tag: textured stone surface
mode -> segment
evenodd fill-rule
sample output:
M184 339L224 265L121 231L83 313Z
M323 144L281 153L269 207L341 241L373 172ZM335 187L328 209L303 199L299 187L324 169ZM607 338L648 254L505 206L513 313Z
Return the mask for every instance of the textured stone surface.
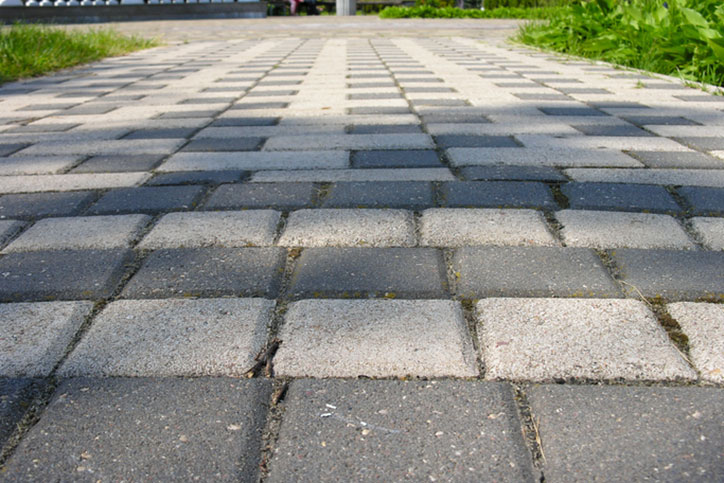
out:
M432 186L429 182L403 181L381 181L377 182L339 182L332 185L322 204L323 207L370 208L401 208L418 209L434 206Z
M311 205L315 188L313 183L295 183L253 183L222 185L215 190L204 205L204 209L255 208L267 208L286 209L307 207Z
M538 212L531 210L464 209L441 209L430 209L423 212L420 224L421 246L458 247L473 245L554 246L559 244L547 229L543 216Z
M266 327L269 322L274 303L268 300L223 298L219 299L121 300L106 307L60 369L61 376L131 376L135 377L154 376L240 376L249 370L254 362L254 357L266 342Z
M693 208L693 212L698 215L720 215L724 214L724 188L690 187L686 186L678 189L678 191L687 201Z
M325 209L299 210L290 214L285 228L279 239L280 246L322 247L326 246L373 247L414 246L416 241L414 224L412 214L403 210Z
M428 167L441 167L442 164L437 153L432 150L383 150L381 151L372 150L368 151L359 151L352 154L352 163L355 168L390 168L394 167L403 168Z
M26 378L0 378L0 448L4 445L6 439L12 435L15 430L17 425L23 416L37 392L40 381Z
M171 248L195 248L211 246L226 247L267 246L273 244L281 213L270 210L250 210L248 211L173 213L164 215L139 244L137 248L146 249Z
M43 219L37 222L9 245L3 252L7 253L14 252L49 250L70 250L127 248L137 238L141 230L150 222L151 218L145 215L123 215L119 216L71 217Z
M343 169L349 167L349 154L345 151L319 151L318 147L315 151L261 152L201 153L179 153L172 156L157 169L161 172L211 170L263 170L286 169L296 170L307 169Z
M282 344L275 358L275 370L278 375L297 377L357 377L362 375L372 377L407 376L439 377L446 376L469 377L477 375L472 347L460 306L453 301L435 300L303 300L290 305L279 336Z
M94 192L80 192L53 193L11 194L0 197L0 218L30 218L52 216L68 216L77 214L95 199Z
M535 297L562 296L593 297L612 297L619 296L620 292L593 251L580 248L534 247L464 247L455 252L452 263L456 284L455 292L460 296L474 298L496 296Z
M724 219L720 218L714 218L696 217L691 219L692 226L697 233L699 233L703 240L703 243L709 248L715 250L724 250Z
M696 375L669 340L666 333L642 301L603 299L582 300L574 299L536 299L490 298L478 302L476 309L479 342L488 379L505 379L539 381L574 378L601 380L609 379L647 380L695 379Z
M213 480L253 482L257 479L262 430L271 387L269 381L216 378L181 379L113 378L79 378L63 381L39 422L24 439L6 465L4 476L11 480L37 481L96 480L101 474L111 480Z
M632 183L656 185L689 186L724 188L724 170L718 169L665 169L661 168L643 169L612 169L600 168L582 169L572 168L565 170L565 174L576 181L583 182L608 183Z
M715 383L724 383L724 307L717 304L682 302L667 305L668 312L679 324L683 331L688 337L690 357L694 365L700 372L703 379Z
M490 383L455 381L320 381L300 380L292 383L287 398L285 416L280 432L277 451L271 462L270 481L372 481L376 480L463 481L484 475L494 481L533 481L533 471L518 428L515 406L509 386Z
M456 180L448 168L401 168L399 169L358 169L354 170L336 169L300 171L268 171L258 172L254 174L251 181L258 182L301 182L305 181L326 182L337 182L350 181L354 182L377 181L449 181Z
M46 377L65 353L67 347L93 307L91 302L40 302L29 303L0 304L0 325L3 335L0 339L0 377Z
M638 481L650 480L663 481L709 481L717 479L724 467L724 458L720 450L724 444L722 390L714 388L675 387L570 386L533 386L529 394L533 414L540 418L539 425L540 435L546 457L545 472L546 480L557 481L579 480L586 481L606 481L615 480Z
M682 210L667 191L661 186L645 186L626 184L600 183L569 183L562 186L562 192L567 198L572 209L606 210L656 212L678 212Z
M125 298L162 298L192 296L208 297L225 295L262 296L275 299L284 262L284 251L279 248L214 248L163 249L152 252L145 260L140 269L128 283L122 293Z
M88 209L88 214L150 213L179 210L188 210L195 206L205 189L201 186L155 186L151 187L129 188L109 191Z
M82 174L72 174L21 176L6 176L0 177L0 193L29 193L55 191L65 191L101 189L135 186L141 184L149 178L149 173L104 173Z
M469 182L456 182L444 183L441 189L441 196L445 206L454 207L514 207L519 208L528 207L553 208L558 207L549 190L543 183L504 181L471 181Z

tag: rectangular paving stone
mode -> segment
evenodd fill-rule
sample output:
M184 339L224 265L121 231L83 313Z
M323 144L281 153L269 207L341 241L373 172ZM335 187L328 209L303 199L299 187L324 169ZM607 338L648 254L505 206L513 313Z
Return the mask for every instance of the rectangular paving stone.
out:
M553 481L581 480L668 481L709 481L718 477L724 464L724 458L719 450L724 443L722 421L722 390L717 388L676 387L577 386L569 385L534 386L528 394L533 414L540 418L539 430L546 457L545 470L546 479Z
M95 480L101 475L110 480L214 480L252 482L257 480L260 459L261 437L271 389L270 381L221 378L77 378L62 382L40 420L25 437L7 464L5 476L12 480L38 481Z
M469 298L492 297L616 297L622 294L607 272L598 257L592 250L581 248L537 247L463 247L455 251L452 262L452 268L456 281L456 294L461 297Z
M682 186L698 186L724 188L724 170L718 169L609 169L600 168L581 169L572 168L565 170L565 174L576 181L587 182L612 183L629 183Z
M659 212L678 212L682 211L668 192L662 186L604 183L568 183L561 186L562 193L567 197L570 208L577 209Z
M567 178L561 174L558 170L552 167L544 166L471 166L467 167L463 167L460 171L463 178L470 181L486 180L491 181L502 181L506 180L517 181L541 181L556 182L567 181Z
M438 155L434 150L370 150L368 151L359 151L353 152L351 158L353 167L358 168L405 168L428 167L443 167Z
M17 233L22 229L25 223L15 220L10 220L0 219L0 246L4 245L6 241L13 237Z
M280 246L325 247L331 246L342 247L410 247L416 244L415 226L412 214L404 210L339 209L307 209L295 211L290 214L283 232L278 242Z
M573 149L595 151L604 148L613 150L640 151L647 151L690 152L690 150L681 144L668 138L657 136L581 136L559 137L543 134L519 134L515 137L525 146L532 149Z
M444 206L453 207L503 207L536 208L556 208L557 206L547 186L542 183L530 182L502 181L466 181L464 182L451 182L443 183L441 189L442 202Z
M337 150L341 149L352 150L410 149L433 149L434 145L429 135L425 134L373 134L313 135L302 136L273 136L265 144L263 150L272 151L321 150Z
M324 248L310 248L303 250L291 280L290 294L294 297L378 297L429 298L446 298L446 288L447 284L441 251L429 248Z
M667 300L691 300L703 298L719 300L724 296L724 252L699 251L619 249L612 253L621 277L626 283L624 288L630 296L637 297L641 294L646 297L660 297Z
M240 181L248 174L244 171L221 170L223 171L192 171L163 173L155 175L152 179L145 183L145 186L163 186L172 185L195 184L217 185L224 183L235 183Z
M716 96L709 94L705 94L701 95L678 95L672 96L678 99L682 100L686 102L704 102L709 103L709 102L713 103L724 102L721 96Z
M472 346L459 303L447 300L304 300L291 303L279 336L282 342L274 360L277 375L296 377L378 377L403 376L442 377L446 376L475 377L477 373Z
M232 117L224 117L215 120L209 125L213 127L228 127L235 126L233 127L250 126L271 126L276 125L279 121L280 117L259 117L237 116Z
M485 136L463 135L436 135L434 139L439 148L463 147L484 148L517 148L521 146L511 136Z
M688 338L689 354L694 365L699 371L705 381L721 384L724 380L724 307L720 305L707 303L680 302L667 305L668 312L677 322Z
M601 111L588 107L556 107L553 106L549 107L538 107L537 109L547 115L552 116L606 116L607 114Z
M724 169L724 161L703 153L695 152L672 152L650 151L633 151L629 153L648 167L654 168L707 169Z
M457 247L476 245L532 246L557 246L558 243L547 228L543 216L538 212L531 210L464 209L426 209L422 214L420 225L420 246Z
M533 481L533 471L520 433L515 406L509 386L495 383L454 381L390 381L301 380L292 382L286 402L285 418L281 427L277 451L271 462L270 482L288 481L291 475L300 480L327 482L343 480L373 480L464 481L482 475L496 481Z
M685 186L677 189L679 194L683 196L693 209L693 213L699 215L719 215L724 214L724 187L719 188L705 187L697 187Z
M71 156L30 156L26 157L0 157L0 176L24 175L41 174L52 174L62 172L76 164L82 158Z
M131 173L104 173L82 174L4 176L0 177L0 193L4 194L23 193L32 193L54 191L68 191L102 189L133 186L141 184L150 177L150 173L140 172Z
M0 156L8 156L22 149L26 148L30 145L26 143L0 143Z
M90 313L94 304L90 302L48 302L0 304L0 325L3 335L0 339L0 377L47 377L65 353L66 349L85 319ZM0 399L0 406L4 404Z
M476 309L479 342L488 379L550 381L577 378L597 380L693 380L697 376L684 360L654 316L642 301L597 299L586 300L574 299L536 299L490 298L477 302Z
M445 151L452 166L530 166L539 167L543 166L556 167L643 167L643 164L618 150L610 149L595 150L554 148L537 148L519 147L514 149L510 148L475 148L453 147Z
M298 183L291 182L289 183L250 183L221 185L215 190L203 206L205 210L224 209L257 208L289 209L311 207L313 196L316 190L313 183L302 182Z
M254 152L256 151L238 152L208 153L179 153L171 156L167 161L156 169L161 172L212 170L267 170L342 169L349 167L349 154L345 151L327 151L318 151Z
M383 181L379 182L339 182L332 185L327 196L322 203L324 208L333 207L359 208L363 207L374 208L403 208L416 209L434 206L432 186L429 182L403 181Z
M577 124L572 127L586 135L593 136L611 136L634 137L640 137L653 136L652 134L637 127L630 125L587 125Z
M258 137L236 137L234 138L210 138L196 139L192 140L182 148L181 152L227 152L250 151L258 150L266 139Z
M71 170L72 173L90 173L113 172L132 172L149 171L158 165L165 157L161 155L107 155L103 156L94 156L90 158Z
M655 249L694 249L695 246L675 219L667 215L643 213L625 213L579 210L565 210L556 212L555 216L562 226L561 235L566 246L585 247L601 249L628 248Z
M188 138L198 130L195 128L185 128L178 127L174 128L144 129L133 131L122 138L124 139L173 139Z
M400 181L451 181L456 179L448 168L409 168L387 169L343 169L309 170L292 171L288 170L275 170L257 172L252 177L252 182L347 182L372 182L379 181L383 182Z
M416 124L402 125L390 124L388 125L354 125L349 128L348 133L351 134L404 134L423 133L423 132L420 126Z
M205 191L205 186L154 186L152 187L126 188L109 191L87 210L88 214L150 213L163 212L177 210L186 210L194 208L197 202Z
M175 151L185 143L185 139L147 139L125 140L103 140L79 142L53 141L39 142L23 150L17 154L28 155L101 155L122 154L126 155L145 154L159 154L168 155Z
M126 269L126 265L132 261L133 255L130 250L122 249L108 250L44 251L25 253L13 253L4 255L0 260L0 300L9 302L24 301L37 301L57 299L64 300L85 300L106 297L110 295Z
M682 143L699 150L706 151L724 150L724 137L680 137L676 139Z
M690 220L691 223L694 229L702 239L705 246L710 249L717 250L724 250L724 218L717 218L695 217Z
M62 377L92 376L168 377L183 376L241 376L254 366L254 358L266 342L267 325L271 318L274 302L262 299L221 298L216 299L121 300L111 303L95 319L91 327L59 370Z
M653 115L653 113L650 115L625 115L620 117L626 121L639 126L652 125L673 125L677 126L692 125L699 125L699 123L680 116Z
M273 244L281 213L270 210L250 210L244 211L173 213L165 214L137 246L141 249L177 248L196 248L213 246L222 247L268 246Z
M387 107L379 106L360 106L358 107L352 107L348 108L348 113L354 115L387 115L410 114L411 112L408 107L399 107L391 106Z
M41 381L37 379L21 378L0 378L0 448L4 445L6 440L11 436L16 429L16 427L37 395L41 386Z
M123 298L164 298L194 296L203 297L216 297L228 295L275 298L278 291L285 260L285 251L280 248L212 248L199 248L163 249L152 252L144 261L140 269L127 284L122 293Z

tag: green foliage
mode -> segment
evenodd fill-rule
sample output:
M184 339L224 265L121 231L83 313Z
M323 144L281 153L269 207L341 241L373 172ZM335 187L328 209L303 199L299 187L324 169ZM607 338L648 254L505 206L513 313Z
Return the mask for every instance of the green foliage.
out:
M154 46L156 42L133 37L127 37L111 30L68 31L55 28L33 25L16 24L12 26L0 29L0 83L21 78L34 76L111 56L121 55L132 51Z
M485 10L461 9L453 7L447 7L437 8L429 6L417 6L415 7L388 7L380 12L380 18L473 18L477 19L494 18L544 19L548 18L558 11L557 7L526 9L528 8L500 8L489 10Z
M485 0L484 3L486 9L492 9L504 7L523 8L554 7L557 6L564 6L570 4L572 0Z
M627 66L670 75L678 75L686 79L722 86L724 82L724 4L719 0L666 0L667 6L663 0L593 0L586 2L581 1L569 8L561 9L546 22L530 24L522 27L517 39L524 43L570 54L608 61Z
M415 7L423 7L425 6L435 8L439 8L454 7L456 2L453 0L415 0Z

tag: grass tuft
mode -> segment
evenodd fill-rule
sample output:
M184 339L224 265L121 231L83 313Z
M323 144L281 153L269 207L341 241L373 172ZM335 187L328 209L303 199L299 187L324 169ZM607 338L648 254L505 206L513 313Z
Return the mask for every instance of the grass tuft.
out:
M157 41L125 36L110 29L97 29L85 31L70 31L44 26L21 24L16 24L9 27L0 28L0 83L39 75L112 56L116 56L157 45Z

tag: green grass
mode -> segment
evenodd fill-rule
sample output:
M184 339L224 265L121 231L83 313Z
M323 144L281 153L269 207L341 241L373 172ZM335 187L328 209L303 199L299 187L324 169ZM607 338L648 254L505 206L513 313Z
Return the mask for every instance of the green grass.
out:
M0 29L0 83L42 74L111 56L116 56L157 45L157 41L125 36L112 30L68 31L44 26L18 24Z
M688 80L720 86L724 86L724 4L719 0L617 0L592 0L579 2L568 8L560 9L547 21L522 26L517 39L523 43L559 52L606 61L625 66L679 77Z
M487 10L471 9L461 9L449 6L443 7L436 7L428 5L420 5L412 7L388 7L382 10L379 15L382 18L471 18L476 19L499 18L528 19L542 19L551 17L561 9L561 7L524 8L512 7L501 7Z

